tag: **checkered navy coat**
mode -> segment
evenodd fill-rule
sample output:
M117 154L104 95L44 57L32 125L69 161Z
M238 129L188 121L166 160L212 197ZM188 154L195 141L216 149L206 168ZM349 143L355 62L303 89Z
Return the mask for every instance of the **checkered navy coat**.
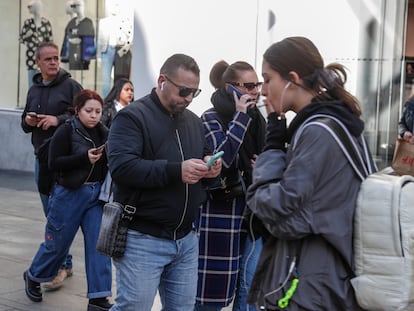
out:
M230 304L234 297L241 254L240 244L241 230L246 197L240 196L228 201L214 201L208 200L201 208L197 224L200 238L199 263L197 298L197 303L224 307ZM234 162L239 160L239 151L251 119L246 113L236 112L227 127L223 126L216 109L212 108L205 112L202 116L207 142L211 150L215 152L223 150L224 154L222 159L224 167L230 167Z

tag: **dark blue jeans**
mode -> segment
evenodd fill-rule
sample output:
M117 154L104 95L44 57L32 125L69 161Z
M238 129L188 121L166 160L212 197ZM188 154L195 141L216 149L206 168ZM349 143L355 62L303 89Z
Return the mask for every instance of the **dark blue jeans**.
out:
M101 183L97 182L96 183L84 184L79 188L74 190L58 185L54 186L49 202L49 208L45 233L45 239L40 246L33 260L28 272L30 279L39 282L46 282L52 280L58 271L75 237L79 227L82 229L84 239L85 257L85 263L88 289L87 298L98 298L111 296L112 278L111 259L96 250L96 245L99 233L102 215L102 206L98 199Z
M39 194L41 201L44 214L47 219L49 201L49 196L41 193L39 193ZM60 268L63 269L72 269L73 265L72 262L72 255L68 252L64 260L63 260ZM37 157L36 156L35 163L34 173L36 185L38 184L39 176L39 161Z

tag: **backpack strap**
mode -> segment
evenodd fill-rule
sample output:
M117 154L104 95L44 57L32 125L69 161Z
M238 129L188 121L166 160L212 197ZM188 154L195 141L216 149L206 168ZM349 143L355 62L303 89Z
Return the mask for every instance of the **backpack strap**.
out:
M347 159L357 175L362 181L370 174L375 171L371 163L367 145L364 137L361 135L361 139L363 150L363 155L361 152L355 142L355 140L341 121L334 117L329 115L317 114L308 119L298 131L297 137L294 142L295 144L303 129L312 124L324 127L333 137L338 144Z
M349 137L342 127L330 118L325 117L323 118L318 118L317 121L328 126L335 134L338 138L337 142L340 143L340 147L344 153L353 168L362 181L369 175L369 173L363 161L359 151L355 147L352 143Z

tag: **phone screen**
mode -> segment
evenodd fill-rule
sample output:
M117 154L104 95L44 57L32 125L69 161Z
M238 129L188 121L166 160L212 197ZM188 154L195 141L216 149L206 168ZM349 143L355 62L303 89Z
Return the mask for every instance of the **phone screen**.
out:
M210 168L217 160L217 159L221 158L224 154L224 151L221 151L217 153L212 156L208 161L208 162L205 163L206 166Z

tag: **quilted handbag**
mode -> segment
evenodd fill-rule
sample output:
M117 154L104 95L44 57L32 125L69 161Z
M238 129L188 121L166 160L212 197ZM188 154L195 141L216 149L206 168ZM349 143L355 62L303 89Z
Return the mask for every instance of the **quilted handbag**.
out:
M96 248L100 252L108 256L116 258L121 258L124 254L126 248L128 225L135 211L135 207L128 205L124 206L120 203L116 202L109 202L104 205L99 235Z

